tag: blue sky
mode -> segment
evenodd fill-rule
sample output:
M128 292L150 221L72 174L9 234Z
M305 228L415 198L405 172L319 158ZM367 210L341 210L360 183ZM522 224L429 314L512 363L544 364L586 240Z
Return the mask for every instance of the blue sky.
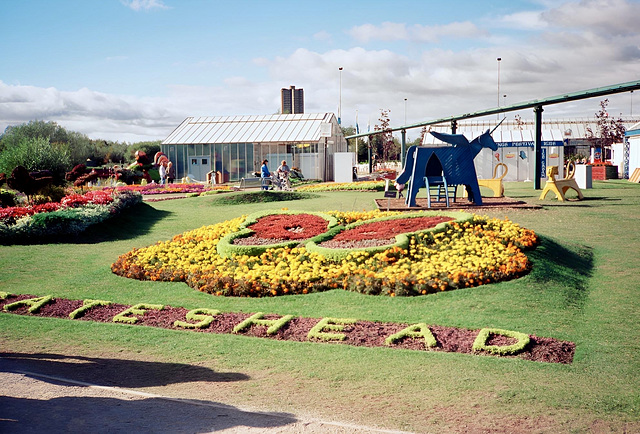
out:
M131 0L5 0L0 3L0 129L35 119L51 121L94 138L133 142L165 138L186 116L211 116L277 113L281 88L294 85L305 90L305 112L337 112L340 99L343 125L354 125L356 109L361 129L376 123L382 109L391 110L391 126L439 118L503 105L640 79L640 2L636 0L532 1L437 1L423 0L365 1ZM587 117L599 110L599 99L546 107L546 117ZM609 113L628 117L633 109L633 95L625 94L610 97ZM636 103L635 116L640 115L640 97Z

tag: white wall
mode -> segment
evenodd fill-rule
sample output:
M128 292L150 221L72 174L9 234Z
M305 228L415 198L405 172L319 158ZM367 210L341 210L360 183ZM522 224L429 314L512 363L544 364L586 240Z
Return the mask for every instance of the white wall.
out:
M499 163L504 163L507 167L507 174L503 180L506 181L530 181L534 179L535 154L534 149L530 147L523 146L521 147L501 147L496 151L486 148L483 149L474 160L478 179L489 179L493 178L495 166ZM554 166L558 166L560 179L564 176L564 148L561 146L543 146L543 167ZM502 167L498 169L496 176L499 177L503 174ZM525 158L523 160L520 155L521 151L524 151ZM546 178L546 170L543 170L544 174L542 178ZM499 160L495 157L496 152L500 156Z
M636 168L640 168L640 134L635 136L630 136L629 139L630 150L629 157L629 176L631 176Z
M357 166L356 161L356 154L352 152L335 152L334 155L334 181L344 183L348 182L352 182L353 178L353 168Z

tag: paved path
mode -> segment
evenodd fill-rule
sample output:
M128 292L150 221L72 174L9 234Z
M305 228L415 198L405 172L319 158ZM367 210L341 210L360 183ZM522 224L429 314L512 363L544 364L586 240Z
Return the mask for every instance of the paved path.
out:
M54 372L43 372L42 365L36 365L27 360L6 355L0 359L0 433L108 433L130 432L143 433L206 433L211 432L234 433L388 433L395 432L316 420L305 420L288 413L265 413L246 410L216 402L200 400L176 399L119 387L102 386L59 376Z

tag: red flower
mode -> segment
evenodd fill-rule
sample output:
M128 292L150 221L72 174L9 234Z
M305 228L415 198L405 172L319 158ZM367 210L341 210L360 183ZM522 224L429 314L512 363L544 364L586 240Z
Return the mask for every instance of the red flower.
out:
M450 217L438 216L432 217L421 217L405 218L386 220L363 224L337 234L332 240L337 241L383 240L391 239L399 234L417 231L435 227L437 224L454 220Z
M273 214L261 218L255 223L247 227L254 231L256 237L265 238L288 240L308 239L323 233L327 231L328 222L321 217L309 214Z

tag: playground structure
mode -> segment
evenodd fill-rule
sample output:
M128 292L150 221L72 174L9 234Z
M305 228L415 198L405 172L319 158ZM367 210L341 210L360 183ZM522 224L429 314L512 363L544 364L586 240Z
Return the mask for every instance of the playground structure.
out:
M549 166L546 171L547 179L545 186L539 198L541 200L545 199L546 195L550 192L555 193L557 200L564 202L566 199L565 194L570 188L576 191L578 195L578 200L582 200L584 197L574 177L575 173L575 164L571 162L567 164L566 178L558 180L554 179L559 173L558 166Z
M379 131L354 134L346 137L347 141L364 137L369 137L370 142L375 135L397 132L401 132L401 154L405 156L406 135L407 129L420 128L447 123L451 124L452 133L456 132L458 121L533 108L535 119L535 131L533 135L533 154L531 158L533 166L533 172L532 187L536 190L541 188L540 184L544 168L542 159L543 149L542 124L543 124L542 116L545 106L567 103L574 101L640 90L640 79L630 82L622 83L579 91L566 93L554 96L527 101L470 112L458 115L448 116L419 123L404 125Z
M455 188L459 185L464 185L469 196L469 200L477 205L482 205L482 201L475 167L474 159L484 146L495 151L498 147L488 130L470 142L463 134L449 134L430 132L437 138L454 146L446 147L430 147L412 146L408 149L403 170L396 180L396 188L402 189L406 183L410 183L405 201L408 207L415 207L417 194L420 188L427 187L428 208L431 202L431 188L437 187L439 200L443 188L449 207L449 189L453 187L453 194L455 198Z
M498 163L494 169L493 177L490 179L478 179L479 186L490 188L493 192L493 197L504 197L504 186L502 181L507 174L508 170L507 166L503 163ZM502 167L503 171L501 176L497 177L498 167Z

